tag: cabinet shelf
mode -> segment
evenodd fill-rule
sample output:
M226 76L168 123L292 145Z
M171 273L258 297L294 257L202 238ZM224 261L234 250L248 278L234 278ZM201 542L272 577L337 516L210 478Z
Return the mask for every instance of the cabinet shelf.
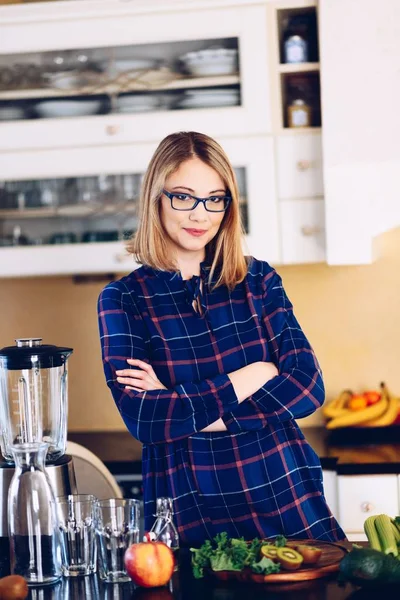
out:
M127 203L118 202L110 204L102 204L84 207L85 209L84 214L81 207L85 206L81 204L73 205L66 205L59 208L55 207L51 208L45 207L21 209L10 209L0 210L0 220L5 219L21 220L51 218L56 218L64 216L74 217L75 216L81 218L94 216L111 215L121 213L132 214L136 212L137 208L133 203ZM74 213L74 208L77 211Z
M279 129L278 132L279 135L303 135L313 133L321 135L322 130L320 126L316 126L314 127L298 127L300 128L292 127L284 127Z
M240 77L237 73L233 75L210 76L191 78L178 78L159 85L145 85L137 81L133 81L123 86L118 86L114 84L108 84L101 86L90 86L70 90L66 89L46 88L0 91L0 100L18 100L38 98L47 98L90 95L119 94L129 92L146 92L169 91L185 89L236 85L240 84Z
M319 71L320 67L320 62L307 62L305 63L285 63L279 65L279 72L284 74L289 73L303 73L308 72Z

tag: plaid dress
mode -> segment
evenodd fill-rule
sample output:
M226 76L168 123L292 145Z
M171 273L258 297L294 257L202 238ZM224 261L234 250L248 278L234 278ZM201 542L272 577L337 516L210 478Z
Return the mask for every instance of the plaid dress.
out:
M105 376L121 416L132 435L143 443L143 470L146 530L154 523L155 498L163 496L173 497L176 523L182 546L197 545L225 530L229 536L249 539L283 534L287 537L310 538L336 541L346 537L328 508L324 497L320 462L296 423L296 419L311 414L324 402L324 387L318 362L294 315L278 274L265 262L250 257L247 277L230 292L224 285L212 291L207 281L209 267L202 262L200 275L184 281L180 273L159 271L144 265L118 281L108 284L100 294L98 305L99 323ZM240 404L227 374L256 361L271 361L277 365L280 374L264 384L257 392ZM167 389L142 392L127 390L116 381L115 370L129 368L126 358L138 358L150 363ZM222 417L228 432L201 433L202 429ZM202 310L198 312L191 306L195 298L201 303Z

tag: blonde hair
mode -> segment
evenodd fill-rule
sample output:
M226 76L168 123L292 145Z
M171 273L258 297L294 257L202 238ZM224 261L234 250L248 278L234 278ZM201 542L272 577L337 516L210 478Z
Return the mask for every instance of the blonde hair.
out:
M136 261L158 270L169 271L179 271L168 250L167 242L160 216L160 199L166 179L179 168L182 163L194 157L198 158L218 172L232 199L222 221L219 231L206 247L206 260L211 263L209 282L218 268L218 277L214 288L224 284L230 289L243 280L247 272L247 262L242 250L243 230L240 217L238 188L234 171L227 156L221 146L207 135L195 132L178 132L167 136L160 143L151 159L143 180L140 196L140 215L138 230L127 243L127 251L133 254Z

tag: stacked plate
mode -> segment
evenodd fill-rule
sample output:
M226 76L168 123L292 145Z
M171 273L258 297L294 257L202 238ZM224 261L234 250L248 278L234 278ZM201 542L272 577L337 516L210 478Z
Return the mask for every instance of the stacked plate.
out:
M179 57L185 68L192 76L203 76L226 75L237 72L238 64L238 51L235 49L219 48L210 48L202 50L189 52Z
M160 107L160 100L157 95L143 94L136 94L129 96L122 96L117 98L116 107L117 112L120 113L146 112L147 111L155 110Z
M23 109L21 107L13 106L1 106L0 109L0 120L16 120L23 119L25 114Z
M83 116L87 115L96 114L99 110L101 106L101 100L45 100L36 104L34 108L36 113L41 117L46 118L69 117Z
M179 101L179 108L196 108L217 107L234 106L240 104L240 90L227 88L225 89L209 89L189 90L185 91L183 99Z
M145 71L157 68L158 60L154 59L136 58L122 58L117 58L113 61L101 61L100 65L103 70L108 72L111 76L115 76L121 73L127 73L129 76L134 77L138 76L144 71Z

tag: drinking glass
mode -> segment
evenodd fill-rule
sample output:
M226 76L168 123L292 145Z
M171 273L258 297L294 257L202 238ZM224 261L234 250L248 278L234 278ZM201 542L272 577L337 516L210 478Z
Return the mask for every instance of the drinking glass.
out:
M8 496L8 520L10 544L11 573L24 577L29 586L52 584L59 580L62 575L62 541L58 527L56 505L53 489L45 469L45 459L48 448L48 443L27 443L11 445L15 464L15 471L9 487Z
M98 500L95 504L95 525L99 551L99 573L101 578L105 581L115 583L126 582L131 581L124 566L124 556L125 552L130 545L139 541L140 505L139 500L127 499L109 499L107 500Z
M57 506L60 531L64 542L64 552L62 569L64 576L82 576L89 575L96 572L97 560L97 549L96 545L94 520L96 499L93 495L79 494L75 494L57 498Z

